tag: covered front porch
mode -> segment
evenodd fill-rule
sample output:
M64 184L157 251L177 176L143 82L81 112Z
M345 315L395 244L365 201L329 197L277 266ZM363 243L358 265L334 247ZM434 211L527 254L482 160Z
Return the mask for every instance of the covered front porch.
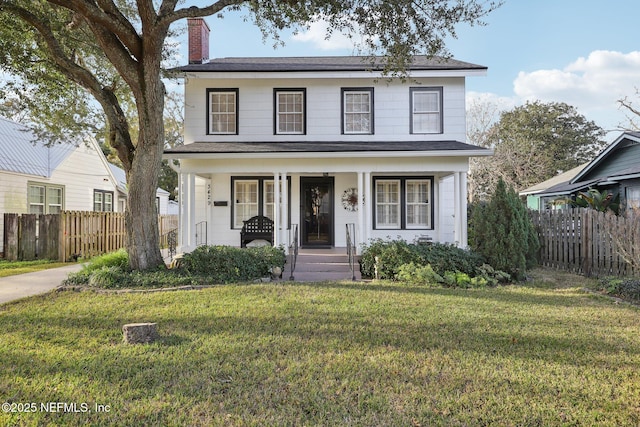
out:
M242 164L213 160L182 160L180 171L180 222L178 248L179 252L188 252L200 244L213 244L240 246L240 234L243 222L256 215L268 216L274 222L273 245L288 248L295 237L303 248L327 249L347 246L347 228L351 227L351 238L360 252L360 245L374 238L402 238L409 241L422 237L435 241L451 243L464 247L467 243L466 214L466 159L462 162L455 158L424 161L398 158L392 165L380 158L373 164L354 159L334 159L330 162L321 162L316 159L300 159L297 169L293 169L291 163L276 160L246 161ZM271 166L272 172L263 171Z

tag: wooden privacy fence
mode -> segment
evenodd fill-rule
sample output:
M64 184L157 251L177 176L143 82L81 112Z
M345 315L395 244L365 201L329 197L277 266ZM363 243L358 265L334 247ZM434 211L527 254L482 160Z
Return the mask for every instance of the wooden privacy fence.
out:
M628 262L629 258L640 258L640 216L631 213L627 216L617 216L610 212L605 213L590 209L567 209L541 212L531 211L532 220L537 229L541 247L540 252L540 261L542 265L565 270L589 276L640 276L639 266Z
M47 215L25 214L4 214L4 259L13 260L56 259L64 262L80 256L90 257L117 250L126 245L125 217L123 213L78 211L65 211L59 214ZM161 236L166 233L172 228L177 228L177 215L165 215L157 217Z

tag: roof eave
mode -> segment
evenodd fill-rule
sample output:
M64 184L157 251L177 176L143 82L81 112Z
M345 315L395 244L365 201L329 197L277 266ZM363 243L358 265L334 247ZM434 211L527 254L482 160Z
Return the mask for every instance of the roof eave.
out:
M481 150L444 150L422 151L371 151L367 152L357 151L329 152L263 152L241 153L235 152L231 153L209 152L193 152L165 153L163 157L167 159L249 159L257 158L264 159L274 159L281 158L285 159L314 158L389 158L416 157L484 157L493 155L493 150L489 149L483 149Z

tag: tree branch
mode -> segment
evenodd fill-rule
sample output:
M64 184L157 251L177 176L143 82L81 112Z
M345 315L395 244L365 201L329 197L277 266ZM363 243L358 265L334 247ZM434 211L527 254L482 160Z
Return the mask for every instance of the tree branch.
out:
M192 6L187 8L184 8L173 11L178 1L173 0L164 0L160 8L159 23L162 25L169 25L178 20L190 17L200 17L213 15L230 6L246 3L246 0L219 0L209 6L201 7Z
M112 0L97 0L96 2L84 0L46 0L49 2L68 9L77 13L84 17L87 22L92 22L96 25L100 25L117 36L117 38L124 48L128 51L128 55L132 56L140 60L143 52L141 40L136 30L126 17L119 10Z

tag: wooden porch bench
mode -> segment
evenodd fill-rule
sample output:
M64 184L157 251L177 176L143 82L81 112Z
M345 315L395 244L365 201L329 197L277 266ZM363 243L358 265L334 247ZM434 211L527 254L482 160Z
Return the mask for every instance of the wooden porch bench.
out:
M248 243L254 240L264 240L269 242L273 246L274 237L273 239L274 223L270 218L263 216L255 216L243 222L243 226L240 234L241 240L241 247L246 247Z

